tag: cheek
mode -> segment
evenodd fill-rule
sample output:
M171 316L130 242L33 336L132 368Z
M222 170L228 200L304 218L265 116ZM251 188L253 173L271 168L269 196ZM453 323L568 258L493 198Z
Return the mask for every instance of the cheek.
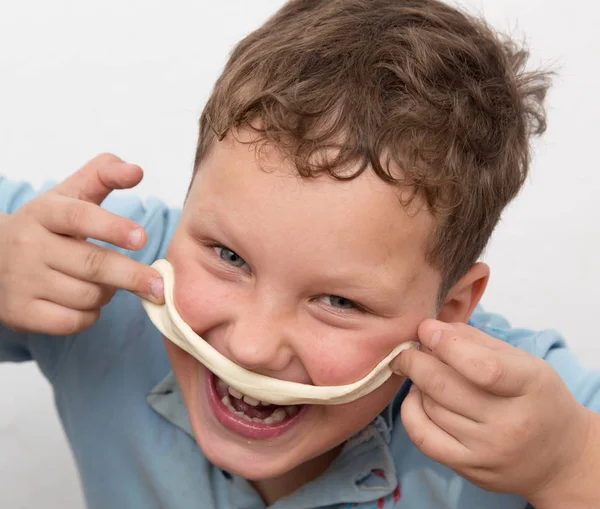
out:
M368 374L395 348L402 343L412 340L416 337L417 324L393 324L386 324L385 330L372 329L356 332L356 337L350 337L346 334L332 333L326 338L319 342L322 346L306 353L312 359L304 363L308 366L313 366L311 377L317 385L345 385L361 379Z
M172 261L175 273L174 301L176 309L182 318L193 330L205 330L215 325L215 323L223 319L226 308L222 303L227 302L228 296L224 287L195 261L186 259L181 261Z

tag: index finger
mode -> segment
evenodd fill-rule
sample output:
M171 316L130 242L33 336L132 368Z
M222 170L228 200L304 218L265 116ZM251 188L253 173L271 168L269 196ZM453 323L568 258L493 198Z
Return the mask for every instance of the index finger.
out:
M435 339L422 337L422 341L430 345L433 355L452 368L478 387L500 396L519 396L526 393L530 383L535 377L536 366L533 357L528 354L509 345L505 348L491 348L486 344L487 338L478 341L465 337L460 330L440 329L434 333ZM476 331L483 335L482 331Z
M159 304L164 302L163 286L162 277L156 269L134 260L123 254L90 242L65 236L59 244L53 244L48 257L50 268L84 281L88 281L126 290Z
M455 413L477 422L481 421L494 397L478 388L450 366L434 356L418 350L400 352L392 367L397 373L408 377L421 391L443 407Z
M53 191L63 195L94 203L99 204L114 190L131 188L138 184L144 175L139 166L127 163L116 156L111 154L101 154L90 161L77 171L55 187Z

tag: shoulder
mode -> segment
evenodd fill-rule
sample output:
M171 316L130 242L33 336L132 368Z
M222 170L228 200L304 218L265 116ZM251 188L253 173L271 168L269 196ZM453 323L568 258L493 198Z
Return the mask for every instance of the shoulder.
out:
M23 205L34 198L52 187L54 183L50 182L45 184L39 189L36 190L31 184L23 181L15 181L4 178L0 174L0 213L6 214L10 214L14 212Z
M522 350L524 350L536 356L544 358L553 350L562 348L566 348L566 343L561 334L552 329L536 330L525 328L512 327L508 320L499 314L487 312L480 306L478 306L469 321L470 325L495 338L508 343Z
M552 329L533 330L533 329L511 327L510 323L500 315L486 312L479 306L474 313L469 323L489 335L506 342L516 347L548 362L559 375L577 400L582 404L596 412L600 412L600 371L596 369L586 369L581 363L574 352L568 348L566 339L557 331Z

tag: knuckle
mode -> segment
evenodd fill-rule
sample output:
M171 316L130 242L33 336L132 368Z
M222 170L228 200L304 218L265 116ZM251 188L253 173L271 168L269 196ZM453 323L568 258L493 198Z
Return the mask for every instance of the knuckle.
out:
M16 211L14 212L13 217L22 216L20 217L35 218L41 212L44 210L46 201L46 195L49 193L45 193L37 197L26 203Z
M426 447L426 436L425 434L422 430L416 429L411 431L413 432L409 435L411 440L417 448L418 449L423 452L423 451Z
M478 381L481 386L486 389L492 389L505 379L506 373L506 369L503 363L498 358L493 357L480 360L476 365Z
M129 280L130 288L131 289L137 292L144 293L148 293L150 286L150 278L146 276L145 271L136 270L132 270Z
M82 330L80 325L82 321L81 313L75 313L72 318L66 319L62 321L62 334L67 335L72 335L77 333Z
M114 154L108 152L104 152L97 155L93 160L93 162L102 165L108 164L116 162L120 162L121 160L119 157Z
M436 412L437 406L433 399L425 395L424 394L422 400L423 409L424 409L426 414L430 417Z
M423 398L423 402L422 404L424 413L428 416L427 417L433 421L436 421L436 409L435 409L433 404L429 402L426 401L426 398Z
M412 372L413 360L412 352L409 348L409 350L403 351L397 358L395 362L396 371L404 375L408 376Z
M124 259L124 288L130 291L140 292L141 293L150 291L150 283L154 276L153 270L128 258Z
M96 322L99 319L101 312L100 308L95 310L89 311L84 315L83 320L82 328L87 328L89 327Z
M536 421L529 412L521 412L519 413L515 413L510 428L511 434L515 439L512 443L516 444L528 441L531 435L535 434L537 430L537 423Z
M439 395L443 394L446 389L447 384L444 376L440 373L436 373L429 378L425 385L425 392L431 394Z
M89 250L85 255L85 257L83 261L85 274L87 274L88 278L95 280L99 278L102 274L107 255L105 251L101 249L94 248Z
M498 469L510 464L516 459L523 455L523 445L521 442L518 449L507 440L503 447L496 447L492 449L494 453L488 460L488 465L493 468ZM509 439L514 440L513 435Z
M88 306L96 306L100 304L102 300L103 296L102 290L97 285L87 284L83 289L78 297L79 301Z
M14 234L9 237L9 242L12 247L18 250L28 250L31 248L35 247L38 242L37 236L32 228L27 227L23 227L18 229Z
M77 203L70 203L64 206L63 213L63 220L65 225L71 230L78 229L85 225L85 219L86 215L84 207L82 207L80 203L76 202Z
M91 326L96 321L99 316L99 310L93 310L95 311L77 312L72 314L70 318L64 321L63 330L63 334L68 335L72 335L80 332Z

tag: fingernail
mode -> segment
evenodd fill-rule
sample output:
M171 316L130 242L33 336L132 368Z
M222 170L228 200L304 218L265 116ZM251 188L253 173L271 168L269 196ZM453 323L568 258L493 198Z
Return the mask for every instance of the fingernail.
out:
M143 236L143 230L138 228L133 230L129 233L129 237L128 237L130 245L134 247L138 247L141 243Z
M154 297L159 300L163 299L164 291L164 284L162 278L156 278L158 279L154 279L151 283L151 292Z
M432 336L431 337L430 346L431 350L434 350L438 343L442 335L442 330L437 330L439 331L434 332Z

